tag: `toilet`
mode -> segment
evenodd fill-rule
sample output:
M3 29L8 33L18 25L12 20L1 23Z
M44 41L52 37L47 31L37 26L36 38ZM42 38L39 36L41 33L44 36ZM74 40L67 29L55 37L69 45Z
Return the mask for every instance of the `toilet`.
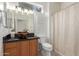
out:
M47 38L45 37L40 37L39 41L42 47L41 48L41 54L44 56L51 56L52 46L51 44L47 42Z

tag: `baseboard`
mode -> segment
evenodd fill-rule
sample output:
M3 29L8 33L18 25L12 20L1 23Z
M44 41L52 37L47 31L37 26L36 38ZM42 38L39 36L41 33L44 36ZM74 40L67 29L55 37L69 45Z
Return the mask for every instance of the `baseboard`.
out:
M55 56L63 56L65 55L55 49L54 52Z

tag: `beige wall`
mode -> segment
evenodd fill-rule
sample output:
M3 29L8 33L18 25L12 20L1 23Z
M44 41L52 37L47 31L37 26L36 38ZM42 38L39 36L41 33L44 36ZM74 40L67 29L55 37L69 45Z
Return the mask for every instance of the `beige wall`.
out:
M50 3L49 7L49 11L50 9L49 13L51 16L57 12L61 10L61 2L50 2L49 5Z
M54 27L54 50L61 55L71 56L72 55L79 55L79 33L78 29L79 25L79 15L78 17L79 13L79 3L72 3L74 4L70 3L71 4L67 3L68 4L70 5L66 5L66 3L65 3L60 5L62 6L60 7L64 6L62 7L68 7L66 8L62 8L60 9L62 10L58 12L53 15L54 19L54 24L55 22Z

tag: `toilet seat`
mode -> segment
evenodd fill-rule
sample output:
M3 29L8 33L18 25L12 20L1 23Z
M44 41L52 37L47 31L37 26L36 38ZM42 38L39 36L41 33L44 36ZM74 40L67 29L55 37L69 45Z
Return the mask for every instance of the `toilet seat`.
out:
M51 51L52 49L52 45L48 43L42 43L42 46L44 50Z

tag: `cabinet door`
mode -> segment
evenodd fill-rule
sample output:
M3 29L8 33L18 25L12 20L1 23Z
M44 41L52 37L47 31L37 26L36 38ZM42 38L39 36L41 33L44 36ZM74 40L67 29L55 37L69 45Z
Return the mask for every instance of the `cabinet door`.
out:
M19 43L17 42L12 42L10 43L4 43L4 55L7 56L19 56L20 52L19 49L19 45L18 47Z
M27 41L22 41L20 42L21 46L21 56L29 56L29 40L25 40Z
M38 55L38 40L34 39L32 40L30 40L30 46L29 44L30 50L30 56L34 56Z

